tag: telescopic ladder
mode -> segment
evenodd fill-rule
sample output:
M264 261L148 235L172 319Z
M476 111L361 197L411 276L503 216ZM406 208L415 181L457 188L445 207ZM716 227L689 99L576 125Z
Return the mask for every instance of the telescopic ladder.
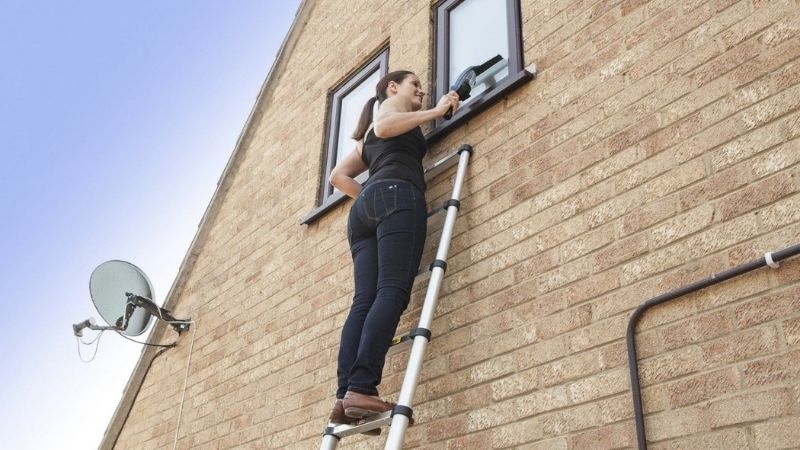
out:
M458 165L451 197L443 206L446 215L435 259L430 266L431 274L418 326L402 338L395 338L393 344L413 339L409 360L396 407L391 411L367 418L366 422L356 425L339 425L329 424L325 429L322 444L319 450L335 450L341 438L390 425L389 435L384 450L401 450L412 413L412 403L421 371L425 351L431 336L430 326L433 318L439 293L447 266L446 260L457 214L460 207L460 197L472 148L465 143L457 151L426 169L426 178L430 179L452 165L452 161L457 157Z

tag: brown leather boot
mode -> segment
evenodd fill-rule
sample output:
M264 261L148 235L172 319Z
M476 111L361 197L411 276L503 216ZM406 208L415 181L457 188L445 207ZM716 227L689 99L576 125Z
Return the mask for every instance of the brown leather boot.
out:
M393 409L396 405L395 403L384 401L378 398L351 391L347 391L343 400L343 404L345 416L349 418L367 418ZM410 417L409 425L414 425L414 419Z
M328 420L333 424L340 425L338 424L357 425L364 422L363 421L345 416L342 399L337 399ZM361 434L373 436L377 436L381 434L381 428L371 430L361 433Z
M343 404L345 415L350 418L360 419L367 416L377 415L390 410L396 405L390 402L386 402L377 398L351 391L347 391L343 400Z

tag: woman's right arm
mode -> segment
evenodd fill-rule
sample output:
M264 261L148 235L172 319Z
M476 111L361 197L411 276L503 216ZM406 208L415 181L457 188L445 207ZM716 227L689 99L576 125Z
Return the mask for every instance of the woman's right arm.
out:
M362 187L354 178L368 169L361 157L361 153L363 150L363 140L357 142L357 147L352 151L332 169L329 179L330 183L339 190L352 198L356 198L361 191Z
M374 130L376 137L384 139L400 135L420 125L443 116L451 107L455 113L459 105L458 94L452 91L442 97L434 108L426 110L414 111L409 111L402 104L403 99L397 96L390 97L381 104L378 114L374 122Z

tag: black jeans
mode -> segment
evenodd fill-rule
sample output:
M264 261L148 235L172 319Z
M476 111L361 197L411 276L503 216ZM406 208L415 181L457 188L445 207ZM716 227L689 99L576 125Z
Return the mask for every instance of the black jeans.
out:
M343 328L338 360L338 381L337 398L343 398L347 389L369 395L378 395L377 386L380 382L386 355L401 315L408 305L413 281L419 266L427 229L427 215L424 194L412 184L398 180L381 180L368 185L358 197L351 209L348 222L348 235L354 266L355 291L351 308Z

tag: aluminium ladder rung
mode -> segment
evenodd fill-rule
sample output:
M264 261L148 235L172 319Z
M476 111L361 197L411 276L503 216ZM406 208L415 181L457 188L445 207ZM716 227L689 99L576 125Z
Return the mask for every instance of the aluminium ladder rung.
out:
M451 167L455 166L459 162L460 149L447 155L424 169L425 175L425 180L429 181ZM446 207L436 208L428 212L427 216L429 218L439 213L446 212L448 207Z
M428 181L434 178L447 169L457 164L459 160L460 150L456 150L430 165L424 169L425 180Z
M392 411L386 411L386 412L373 416L367 418L366 421L357 425L339 425L333 428L332 434L340 439L346 437L359 434L371 430L381 428L390 424L392 420Z
M447 155L424 169L425 173L425 180L429 181L451 167L455 166L459 160L460 151L457 150ZM444 206L435 208L427 212L427 217L430 218L439 213L446 213L448 208L446 204Z

